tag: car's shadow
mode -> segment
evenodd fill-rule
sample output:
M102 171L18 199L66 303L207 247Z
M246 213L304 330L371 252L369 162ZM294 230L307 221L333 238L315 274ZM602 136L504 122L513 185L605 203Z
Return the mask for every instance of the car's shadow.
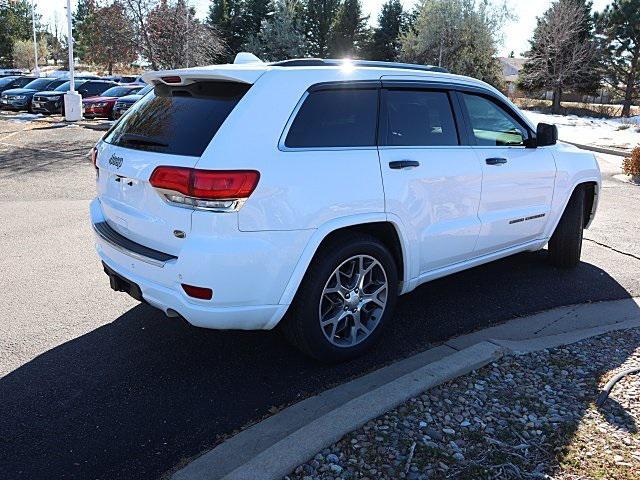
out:
M110 323L44 353L0 379L0 462L3 479L102 478L155 478L185 458L199 453L215 444L219 437L269 413L270 407L289 404L450 337L518 316L557 306L590 301L628 298L628 292L603 270L584 262L573 271L558 270L545 264L545 252L523 254L424 285L400 300L394 320L383 340L368 356L346 364L326 367L308 359L287 345L277 332L209 331L192 327L182 320L170 319L149 306L139 305Z

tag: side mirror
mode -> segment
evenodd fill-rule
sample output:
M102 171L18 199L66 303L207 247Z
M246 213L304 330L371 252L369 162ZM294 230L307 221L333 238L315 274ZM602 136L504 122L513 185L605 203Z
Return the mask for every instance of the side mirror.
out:
M558 130L556 125L553 125L544 123L540 123L537 125L536 136L536 145L541 147L555 145L558 139Z

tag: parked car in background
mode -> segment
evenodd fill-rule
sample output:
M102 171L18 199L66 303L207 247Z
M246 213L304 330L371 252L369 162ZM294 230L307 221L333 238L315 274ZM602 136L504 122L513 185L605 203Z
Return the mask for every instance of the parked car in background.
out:
M116 83L126 84L135 83L135 81L137 77L134 75L109 75L111 76L102 77L103 79L118 82Z
M114 106L112 115L113 119L118 119L134 104L150 91L153 89L153 85L147 85L137 92L137 93L124 96L117 99Z
M88 98L83 101L84 117L89 118L103 117L106 118L113 119L113 109L118 98L136 93L141 90L143 85L122 85L114 86L104 91L100 96Z
M53 90L40 92L34 94L32 102L32 111L37 113L52 114L64 114L64 93L70 90L70 82L67 81ZM101 80L80 80L75 83L76 91L84 98L99 96L106 90L118 84L114 82Z
M25 75L23 74L25 73L18 69L0 69L0 77L14 76L18 76Z
M21 88L37 78L32 76L11 76L7 77L0 78L0 92L11 89L17 88Z
M66 82L64 79L47 78L46 77L33 80L21 88L16 88L5 90L0 96L0 108L20 111L25 110L31 111L31 102L34 94L40 91L44 91L51 90Z

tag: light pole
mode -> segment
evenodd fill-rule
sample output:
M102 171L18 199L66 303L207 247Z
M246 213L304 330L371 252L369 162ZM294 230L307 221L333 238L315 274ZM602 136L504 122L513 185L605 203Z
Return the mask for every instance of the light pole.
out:
M73 40L71 0L67 0L67 12L68 34L68 50L70 87L68 92L64 96L64 101L65 121L76 121L82 119L82 96L75 91L74 70Z
M40 77L40 72L38 64L38 49L36 33L35 16L35 11L34 0L31 1L32 11L32 23L33 35L34 51L35 67L33 72L36 77Z

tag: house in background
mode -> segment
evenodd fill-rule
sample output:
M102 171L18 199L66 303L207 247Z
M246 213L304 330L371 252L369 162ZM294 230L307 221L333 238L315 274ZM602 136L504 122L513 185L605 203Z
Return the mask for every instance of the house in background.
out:
M506 93L510 97L515 95L517 88L517 82L519 74L522 69L526 59L524 58L502 57L498 57L502 70Z

